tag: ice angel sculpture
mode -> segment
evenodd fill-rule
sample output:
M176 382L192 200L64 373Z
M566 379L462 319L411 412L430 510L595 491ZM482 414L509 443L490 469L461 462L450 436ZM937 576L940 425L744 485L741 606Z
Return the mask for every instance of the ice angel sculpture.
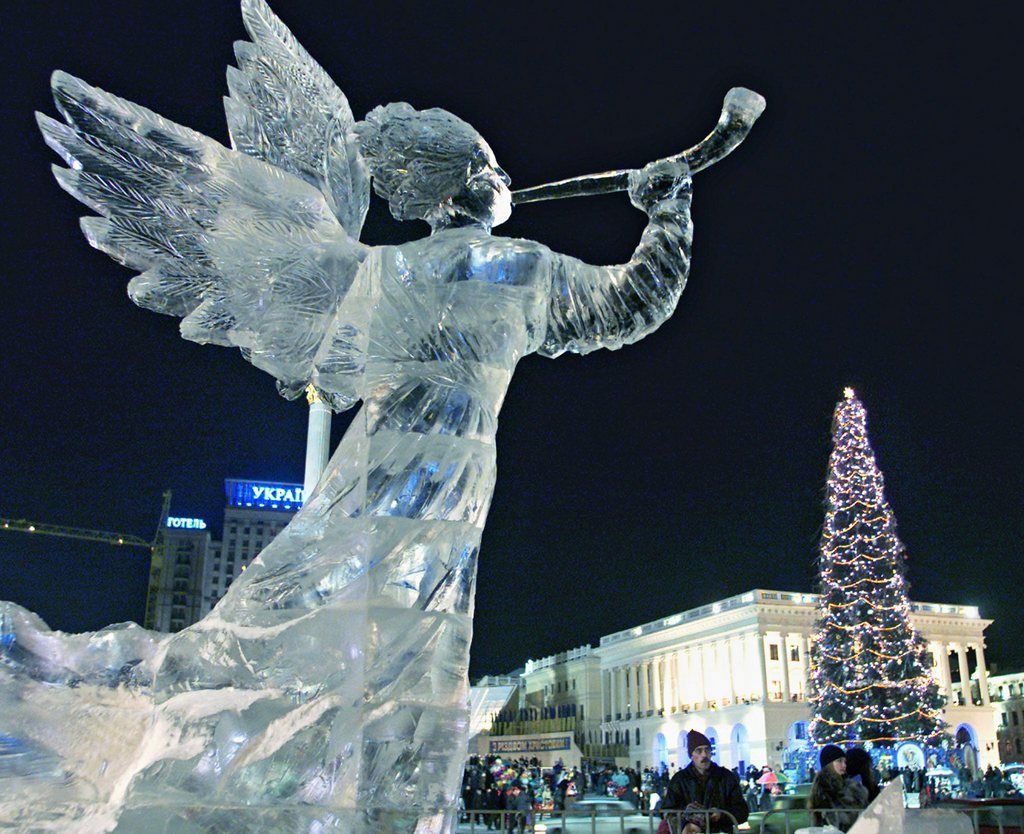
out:
M764 104L754 93L733 90L716 132L689 152L633 172L613 172L518 193L517 201L625 188L650 221L628 264L594 267L530 241L494 237L491 228L509 217L514 195L489 146L473 128L450 113L391 103L356 123L345 97L261 0L242 0L249 41L237 44L226 107L233 149L63 73L53 75L53 92L63 121L39 115L42 134L68 167L54 167L59 184L97 214L81 221L89 242L139 273L129 283L130 298L143 307L182 318L182 335L194 341L237 346L249 362L273 375L287 397L313 385L336 411L363 402L315 491L290 524L236 581L208 617L176 634L157 634L127 623L80 636L52 632L34 615L10 603L0 606L0 827L58 832L344 832L354 834L452 831L468 728L467 677L477 553L495 479L495 431L498 412L517 361L533 351L550 356L634 343L671 315L686 280L690 251L690 169L709 165L739 142ZM398 219L424 219L432 234L405 245L369 247L358 241L372 185Z

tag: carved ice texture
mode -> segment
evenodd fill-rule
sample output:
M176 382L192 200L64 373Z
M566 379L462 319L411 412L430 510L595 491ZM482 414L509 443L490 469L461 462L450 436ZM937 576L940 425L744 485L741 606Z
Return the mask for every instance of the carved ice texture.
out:
M308 503L202 621L176 634L157 634L126 624L79 636L52 632L37 617L11 603L0 604L0 825L28 831L207 832L440 832L452 830L468 729L467 676L478 551L494 484L496 419L513 371L522 356L619 347L649 333L672 313L686 280L690 248L690 178L684 162L655 165L633 179L631 197L651 218L634 257L622 266L594 267L533 242L493 237L489 226L508 202L507 181L482 137L449 113L398 108L405 123L378 122L376 138L414 139L436 172L436 154L462 154L463 193L437 193L430 237L403 245L371 248L357 242L369 197L370 178L406 188L378 147L364 147L344 96L260 0L244 0L243 13L252 41L235 46L240 70L229 70L231 149L63 73L54 74L53 89L63 122L39 116L42 133L69 166L54 168L61 186L98 214L81 222L89 243L141 273L129 282L130 298L143 307L180 317L186 339L240 347L246 359L274 376L288 397L313 383L336 410L363 403Z

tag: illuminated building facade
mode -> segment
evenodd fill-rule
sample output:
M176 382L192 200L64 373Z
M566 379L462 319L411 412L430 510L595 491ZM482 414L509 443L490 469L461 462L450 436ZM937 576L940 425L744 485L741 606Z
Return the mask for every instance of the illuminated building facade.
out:
M288 523L301 506L304 498L303 485L296 484L227 478L225 482L225 506L221 542L211 542L204 567L201 586L202 603L198 615L203 616L210 611L234 580Z
M811 713L808 701L809 650L817 615L817 595L758 589L603 637L595 650L586 647L528 663L523 677L527 701L547 714L574 704L584 755L642 767L660 764L686 765L685 734L697 728L714 742L716 761L727 767L768 764L783 768L796 750L805 746ZM983 767L998 758L994 712L990 704L983 648L985 628L992 622L980 618L977 607L912 602L912 623L929 647L931 670L947 703L943 716L951 734L963 728L969 735ZM963 680L971 681L970 658L974 659L973 675L985 683L973 697L968 683L966 698L954 676L949 654L955 655L955 670Z
M988 682L991 699L994 708L1000 758L1003 763L1024 763L1024 671L1010 674L997 675L989 678ZM976 679L974 690L980 690L980 684Z
M195 621L201 616L204 565L211 545L211 535L204 520L192 518L167 517L163 534L163 568L161 572L156 600L155 618L152 627L159 631L176 632Z

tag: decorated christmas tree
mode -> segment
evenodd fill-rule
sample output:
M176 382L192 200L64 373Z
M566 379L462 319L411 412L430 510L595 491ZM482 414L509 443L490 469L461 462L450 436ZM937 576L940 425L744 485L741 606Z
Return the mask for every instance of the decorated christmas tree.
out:
M922 742L934 740L944 726L939 715L943 702L926 659L926 646L911 624L904 546L898 538L895 519L884 494L883 479L867 437L865 408L849 387L835 409L832 431L834 444L829 464L825 518L819 552L819 612L811 659L812 737L816 744L867 742L889 747L907 739Z

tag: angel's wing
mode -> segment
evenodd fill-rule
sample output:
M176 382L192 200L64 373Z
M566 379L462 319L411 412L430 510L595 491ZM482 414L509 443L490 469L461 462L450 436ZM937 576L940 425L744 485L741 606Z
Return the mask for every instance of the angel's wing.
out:
M82 227L90 244L141 273L129 282L129 294L136 303L154 311L183 317L182 336L197 342L238 346L250 362L275 376L284 396L295 397L313 382L335 409L348 408L358 399L365 331L359 311L367 306L349 292L359 266L369 250L347 235L322 193L298 177L167 120L153 112L59 72L53 76L54 99L67 124L37 113L44 137L70 167L53 169L61 186L101 216L83 218Z
M358 240L369 202L369 178L352 129L355 122L348 101L324 70L315 62L263 0L241 0L243 19L252 41L235 42L236 59L240 68L228 67L227 77L230 96L223 101L234 148L294 174L318 188L324 195L331 210L353 239Z

